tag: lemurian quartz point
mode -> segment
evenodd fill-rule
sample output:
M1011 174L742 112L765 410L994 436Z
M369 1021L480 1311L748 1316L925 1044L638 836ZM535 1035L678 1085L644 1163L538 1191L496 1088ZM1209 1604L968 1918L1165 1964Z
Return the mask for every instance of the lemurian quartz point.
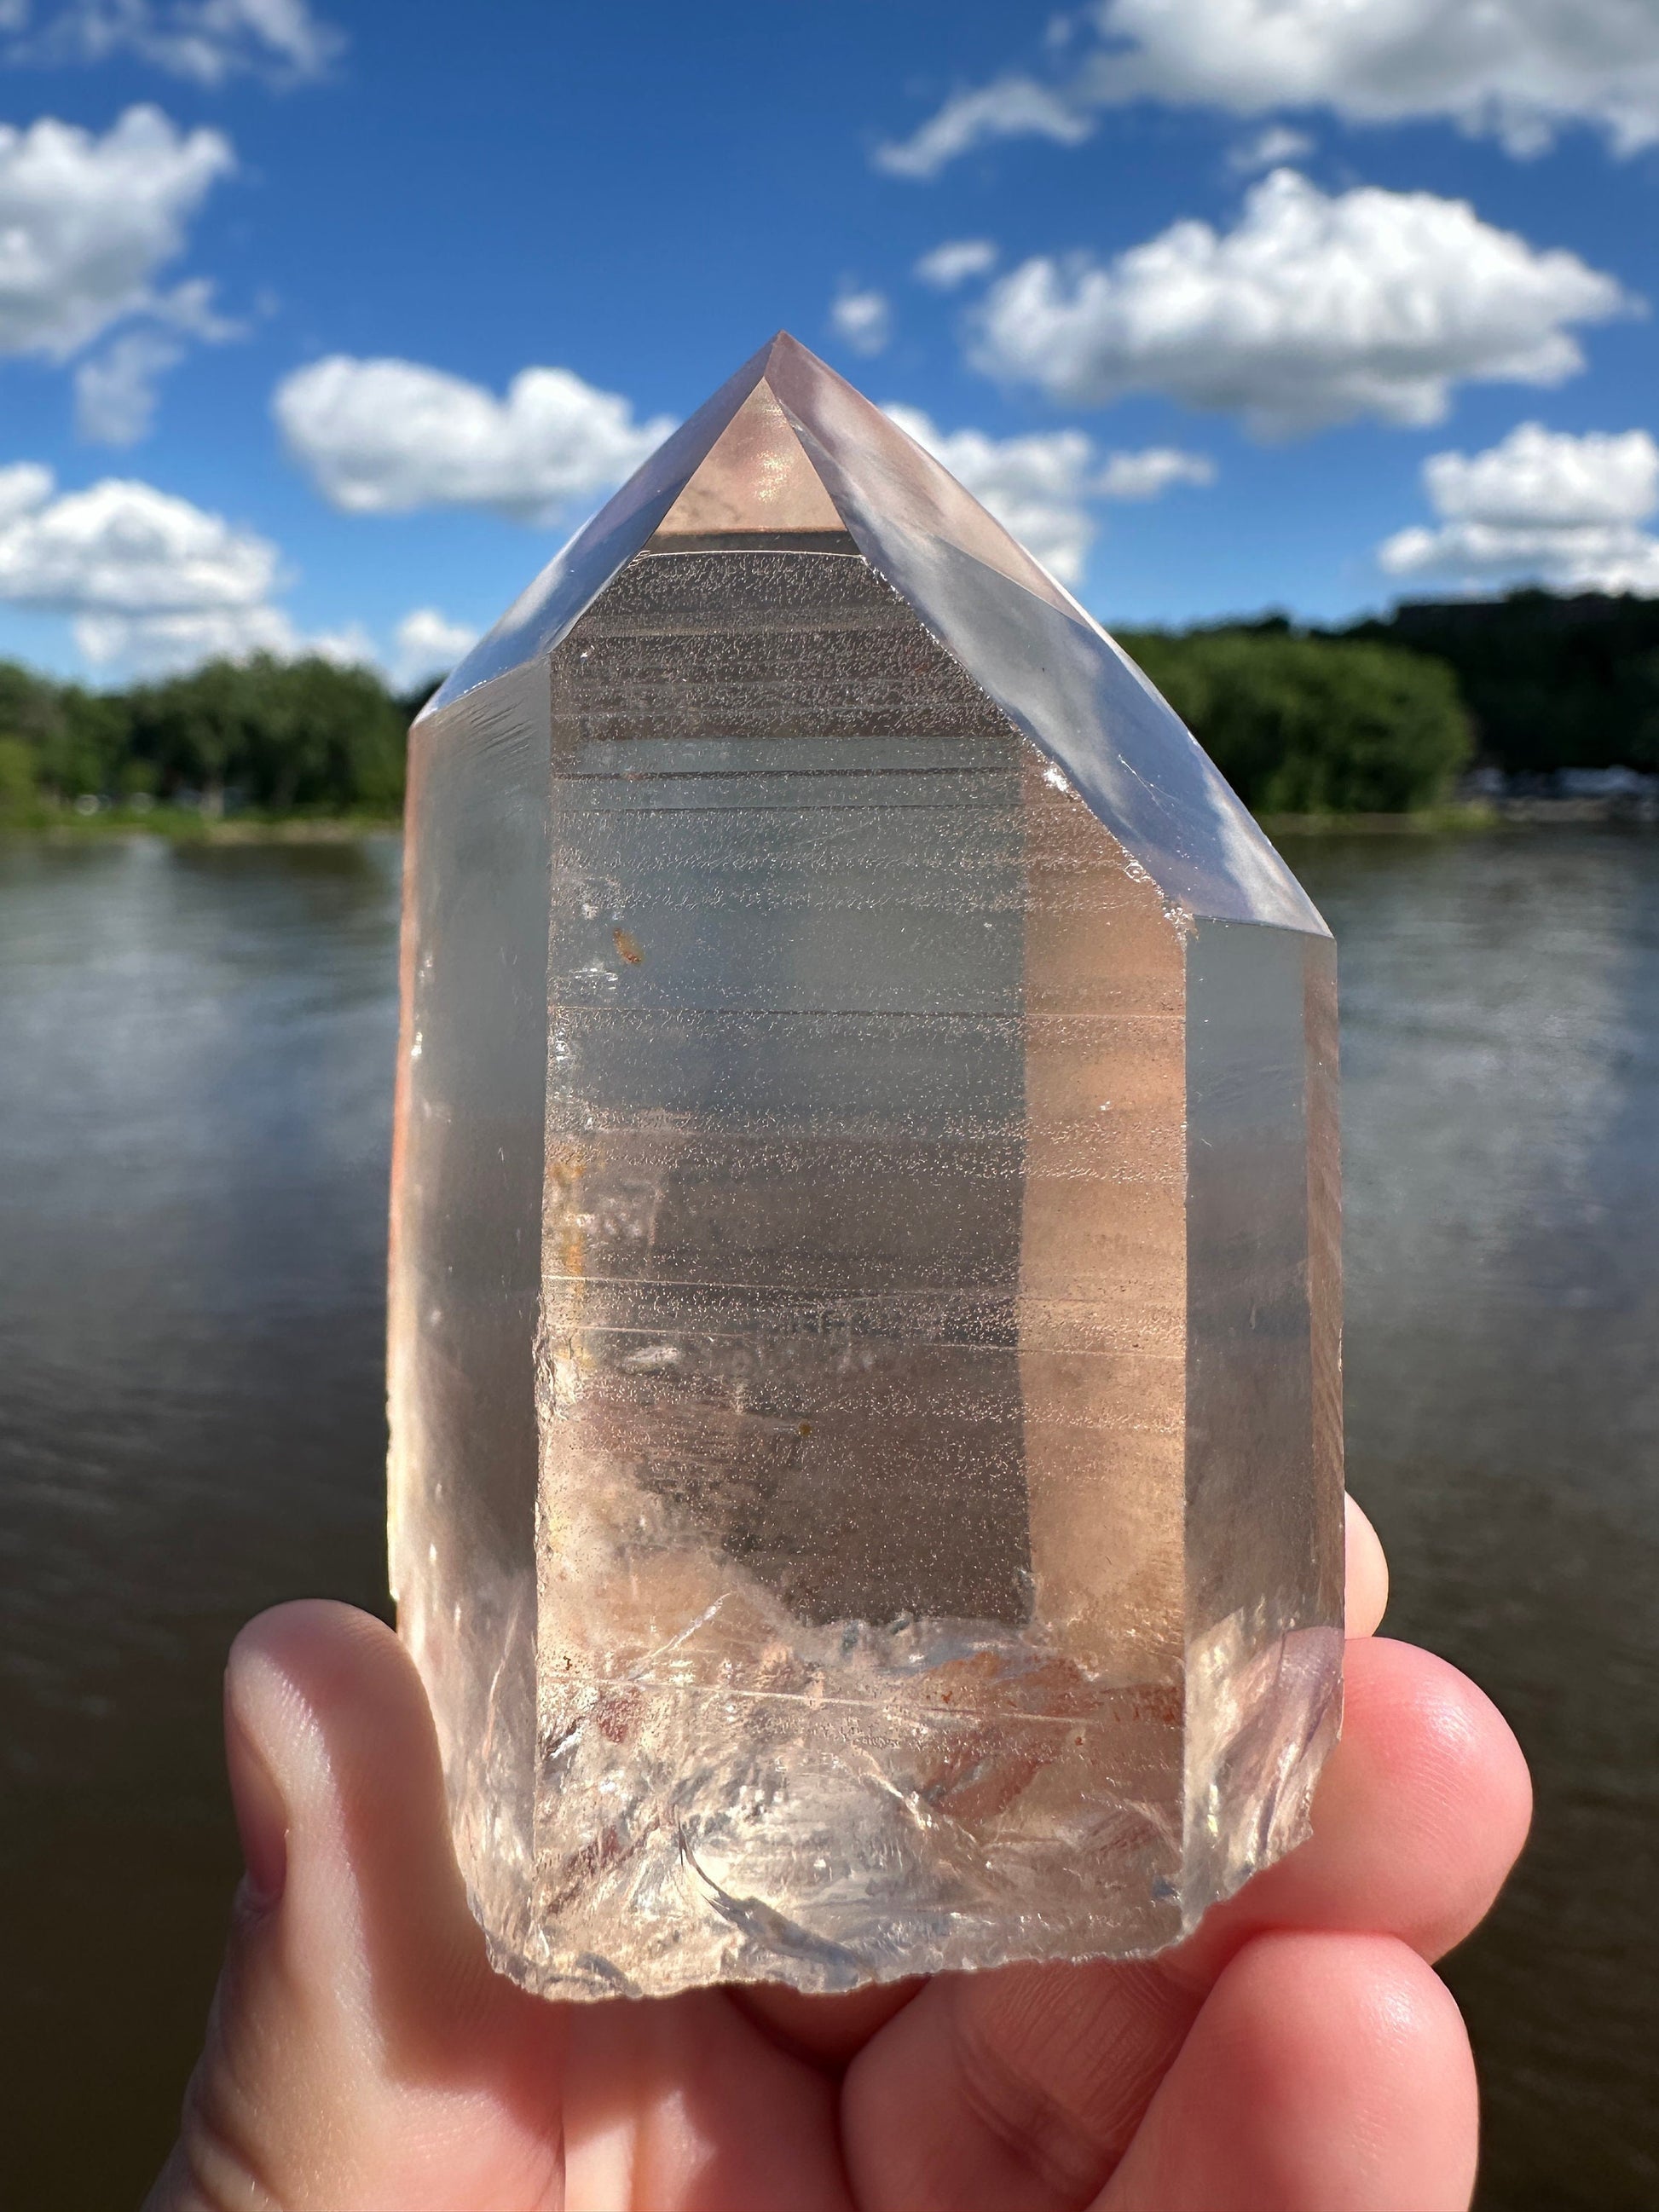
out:
M468 657L411 735L390 1353L392 1587L438 1721L460 1862L497 1964L533 1990L581 1997L769 1978L814 1991L939 1969L1153 1951L1296 1840L1339 1713L1341 1589L1334 969L1330 936L1294 879L1174 714L1094 623L936 462L802 347L780 336L668 440Z

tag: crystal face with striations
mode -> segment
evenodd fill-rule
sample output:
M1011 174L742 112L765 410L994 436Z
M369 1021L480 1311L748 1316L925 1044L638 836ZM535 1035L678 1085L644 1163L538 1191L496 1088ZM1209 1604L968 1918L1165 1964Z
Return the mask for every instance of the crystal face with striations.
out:
M477 647L416 724L411 745L390 1345L392 1587L438 1721L461 1865L498 1965L550 1995L659 1995L709 1981L773 1979L815 1991L933 1970L1156 1950L1297 1840L1340 1707L1341 1537L1334 969L1330 936L1292 878L1175 716L1089 617L932 459L810 354L778 337L674 434Z

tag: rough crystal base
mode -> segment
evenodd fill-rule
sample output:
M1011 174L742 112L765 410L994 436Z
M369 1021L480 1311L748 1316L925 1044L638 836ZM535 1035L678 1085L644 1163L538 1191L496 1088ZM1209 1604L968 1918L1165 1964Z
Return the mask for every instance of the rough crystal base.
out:
M931 1970L1155 1950L1296 1839L1337 1714L1340 1632L1334 960L1323 926L1185 732L1097 629L936 466L790 341L776 341L617 497L416 724L412 749L391 1367L393 1587L437 1714L464 1870L499 1965L550 1995L660 1995L705 1982L771 1978L816 1991Z

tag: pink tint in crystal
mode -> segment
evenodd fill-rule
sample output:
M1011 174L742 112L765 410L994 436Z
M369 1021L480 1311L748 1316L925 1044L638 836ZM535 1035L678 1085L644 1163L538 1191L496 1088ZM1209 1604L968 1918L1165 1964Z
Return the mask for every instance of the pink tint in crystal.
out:
M392 1560L401 1624L433 1695L464 1870L497 1962L533 1989L591 1996L767 1978L817 1990L940 1968L1155 1950L1296 1839L1340 1708L1340 1505L1334 962L1328 934L1281 861L1166 706L1078 606L933 460L791 339L750 361L578 537L446 686L413 732L392 1314Z

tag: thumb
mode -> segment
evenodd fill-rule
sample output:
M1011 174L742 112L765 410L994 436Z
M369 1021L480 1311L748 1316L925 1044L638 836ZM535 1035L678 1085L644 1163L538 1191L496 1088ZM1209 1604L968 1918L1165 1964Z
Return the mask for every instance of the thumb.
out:
M203 2057L189 2087L180 2139L148 2203L152 2212L450 2212L472 2203L535 2212L559 2203L561 2160L556 2098L562 2014L492 1974L451 1850L434 1733L421 1683L398 1639L380 1623L345 1606L313 1601L281 1607L251 1623L233 1645L226 1677L227 1759L246 1866Z

